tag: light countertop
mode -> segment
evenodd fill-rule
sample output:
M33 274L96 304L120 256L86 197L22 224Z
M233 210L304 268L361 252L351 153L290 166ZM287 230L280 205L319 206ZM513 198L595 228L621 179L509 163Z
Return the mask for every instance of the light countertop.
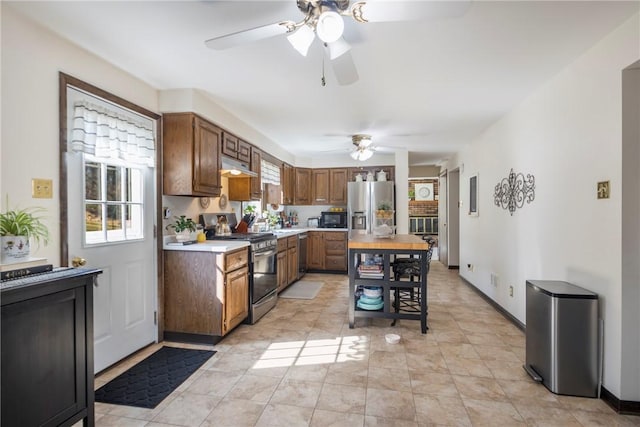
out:
M216 253L224 253L233 251L250 245L248 241L235 241L215 240L217 241L209 240L204 242L185 245L180 244L176 244L172 236L165 236L163 247L164 250L181 251L211 252Z
M311 231L328 232L346 232L349 230L346 228L283 228L285 229L271 230L275 235L278 239Z

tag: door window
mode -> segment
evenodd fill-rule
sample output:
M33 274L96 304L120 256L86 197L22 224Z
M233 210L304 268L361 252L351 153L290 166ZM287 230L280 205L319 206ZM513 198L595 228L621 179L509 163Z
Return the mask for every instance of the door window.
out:
M144 173L140 168L100 159L84 154L84 238L85 245L92 245L143 239L144 235L144 207L143 203Z

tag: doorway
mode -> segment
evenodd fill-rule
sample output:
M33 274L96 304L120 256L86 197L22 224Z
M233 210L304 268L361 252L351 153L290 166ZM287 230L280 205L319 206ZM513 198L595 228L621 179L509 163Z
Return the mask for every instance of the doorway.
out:
M440 223L438 232L439 256L440 261L448 268L453 269L459 268L459 186L460 178L459 169L455 169L451 171L445 170L440 174L439 181L439 197L438 212Z
M149 112L72 77L61 74L60 82L61 244L61 266L85 265L104 271L98 276L94 296L93 310L94 348L94 372L99 372L143 347L156 341L158 337L157 315L158 297L158 244L155 234L158 212L156 163L154 146L158 138L159 115ZM115 148L124 138L129 144L138 144L138 156L114 154ZM144 141L152 148L144 150Z

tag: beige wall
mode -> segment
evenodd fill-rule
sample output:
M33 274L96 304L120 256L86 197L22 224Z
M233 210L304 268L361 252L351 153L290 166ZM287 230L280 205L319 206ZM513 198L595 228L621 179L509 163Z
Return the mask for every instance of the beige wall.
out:
M59 166L58 79L60 71L90 83L152 111L157 111L157 91L153 88L110 64L25 20L5 4L0 3L1 13L2 115L0 173L0 202L3 210L7 194L11 207L42 206L48 211L46 223L53 239L48 246L39 248L34 255L46 258L55 265L60 265L59 210ZM53 199L31 199L31 182L32 178L53 179Z
M640 384L640 370L623 370L623 366L640 366L640 358L636 343L631 351L623 351L623 321L630 322L627 326L637 344L637 317L623 318L622 255L622 187L629 185L631 193L638 194L639 181L630 179L623 182L622 169L622 70L640 59L640 16L636 14L534 92L516 108L490 127L445 166L450 170L464 166L460 181L460 201L468 202L469 176L478 172L478 216L468 216L462 208L460 215L460 274L519 320L525 322L525 285L527 279L564 280L597 293L600 297L600 315L604 320L604 387L622 400L640 401L640 387L622 387L623 383ZM536 184L535 200L512 214L494 205L494 186L508 175L511 168L517 173L533 174ZM596 182L609 180L611 184L611 199L597 200ZM490 281L492 273L500 279L495 287ZM514 296L509 296L509 286L514 286Z

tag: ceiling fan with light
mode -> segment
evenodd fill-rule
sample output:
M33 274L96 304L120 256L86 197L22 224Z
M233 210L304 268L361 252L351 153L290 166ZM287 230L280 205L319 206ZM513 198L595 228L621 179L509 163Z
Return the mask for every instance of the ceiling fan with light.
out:
M349 155L355 160L361 161L365 161L370 158L371 158L376 148L372 143L372 138L370 135L362 134L356 134L352 136L352 142L355 147Z
M343 17L349 17L358 23L404 21L411 21L454 17L464 15L472 0L440 1L401 1L379 0L356 1L352 5L349 0L296 0L297 7L303 16L299 21L285 20L212 38L205 41L206 46L213 49L221 50L287 33L287 38L293 47L305 57L316 37L320 40L331 62L339 85L350 85L360 78L350 53L351 46L343 38L345 22Z

